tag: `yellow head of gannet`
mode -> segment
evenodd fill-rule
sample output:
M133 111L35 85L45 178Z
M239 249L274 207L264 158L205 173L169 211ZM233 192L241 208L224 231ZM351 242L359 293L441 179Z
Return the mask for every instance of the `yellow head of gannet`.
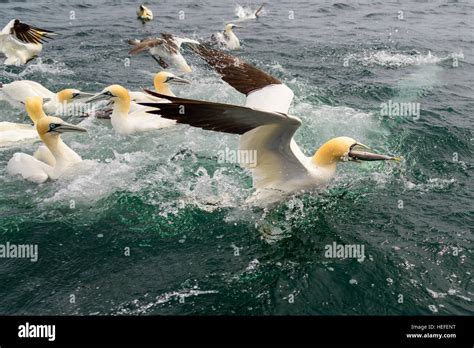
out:
M42 98L38 96L33 96L35 97L27 97L25 100L25 108L26 110L28 115L33 122L35 124L36 124L38 120L46 115L43 110L43 100Z
M80 99L81 98L90 97L93 95L89 93L81 92L80 90L74 89L64 89L62 90L56 94L58 103L64 103L64 102L68 103L74 100Z
M170 89L168 84L172 83L173 84L189 84L190 81L176 76L169 72L163 71L156 74L154 78L154 86L156 91L161 94L169 96L174 96L174 93Z
M143 21L149 21L153 19L153 14L151 10L145 6L144 5L140 5L137 11L137 17Z
M348 160L348 155L351 149L356 145L364 147L366 145L362 145L352 138L343 136L344 137L337 137L330 140L323 144L316 152L312 159L314 164L321 167L335 167L337 163Z
M100 93L85 101L90 103L102 100L110 100L114 102L114 108L120 113L125 116L129 113L130 109L131 100L129 91L125 88L119 85L112 85L107 87Z
M233 32L233 29L238 28L240 28L240 26L238 26L232 23L228 23L230 24L226 24L225 29L226 32L229 33Z

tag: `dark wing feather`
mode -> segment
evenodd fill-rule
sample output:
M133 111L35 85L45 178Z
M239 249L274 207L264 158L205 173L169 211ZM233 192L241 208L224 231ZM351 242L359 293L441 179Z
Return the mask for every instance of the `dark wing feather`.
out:
M221 75L223 80L240 92L246 95L252 92L273 84L281 84L281 81L258 69L241 59L218 50L213 49L203 45L191 44L188 46L211 66Z
M20 41L24 43L40 44L48 41L46 39L52 39L52 35L56 35L54 32L47 30L31 26L27 24L23 23L18 20L15 20L14 24L11 30L11 34L17 38Z
M203 129L235 134L243 134L253 129L261 126L274 124L285 125L292 125L297 127L302 123L299 119L288 116L284 114L258 110L241 106L180 98L167 96L147 90L144 91L153 96L169 100L171 103L138 103L141 105L149 107L157 108L147 112L157 114L164 118L176 120L177 122L186 124Z
M133 45L133 47L129 52L130 55L134 55L154 47L161 45L166 42L162 39L156 38L154 39L146 39L138 42L131 40L127 42L132 45Z

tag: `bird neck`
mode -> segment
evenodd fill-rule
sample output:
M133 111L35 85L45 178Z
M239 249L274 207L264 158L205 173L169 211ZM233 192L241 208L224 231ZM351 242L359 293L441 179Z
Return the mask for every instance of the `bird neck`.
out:
M50 136L40 135L41 139L48 148L53 155L56 161L55 168L63 167L63 166L74 161L73 157L80 158L75 152L64 143L59 135L55 136Z
M163 95L170 96L175 96L174 94L169 87L170 86L166 83L155 83L154 86L156 91L161 94Z
M331 146L327 143L325 144L324 144L316 151L315 155L311 158L312 163L318 167L328 169L332 171L335 171L337 166L338 160L338 158L333 155L333 152Z
M113 108L114 114L118 114L121 116L128 116L128 114L130 111L130 97L128 96L119 99L114 102L114 110Z

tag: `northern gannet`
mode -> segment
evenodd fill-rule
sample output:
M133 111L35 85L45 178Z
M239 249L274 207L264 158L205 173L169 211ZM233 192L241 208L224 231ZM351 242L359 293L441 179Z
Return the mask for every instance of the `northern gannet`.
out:
M151 10L145 6L144 5L140 5L137 11L137 17L144 22L153 20L153 14Z
M174 37L172 34L161 34L161 38L153 38L141 40L131 40L127 42L134 46L129 52L130 55L134 55L144 51L149 51L153 58L158 62L161 67L165 69L171 66L179 68L182 72L191 72L192 70L187 63L185 59L180 52L181 45L184 43L189 44L200 44L196 41L191 39Z
M38 97L28 97L25 101L25 108L29 117L33 123L33 125L8 122L0 122L0 146L5 146L17 142L31 140L35 140L38 138L38 134L34 125L36 125L37 121L45 115L42 106L42 98Z
M175 125L174 121L162 118L148 114L144 108L130 112L131 106L131 99L129 91L125 88L119 85L111 85L95 96L86 101L90 103L102 100L109 100L113 101L113 110L110 118L113 127L117 133L127 135L154 130L168 127Z
M67 132L86 132L86 129L79 126L67 123L59 118L44 115L37 120L36 125L36 129L39 136L54 158L54 161L49 160L50 164L48 164L34 156L22 153L15 153L8 163L7 168L8 173L13 176L20 175L27 180L36 183L42 183L49 179L54 180L58 179L70 166L81 161L81 157L65 144L60 137L61 134ZM43 112L40 98L32 98L27 101L31 107Z
M234 28L242 28L234 24L230 23L225 26L225 30L222 32L217 33L212 36L212 39L216 41L220 44L231 50L239 49L240 47L240 42L238 38L233 31Z
M399 158L360 151L365 145L349 137L337 137L326 142L310 157L306 156L292 138L302 123L299 118L287 114L294 95L291 89L275 78L259 70L241 59L197 44L191 48L217 71L227 83L246 96L245 106L241 106L171 97L149 92L154 96L168 99L170 103L155 104L147 103L142 105L158 108L150 112L162 115L161 117L204 129L240 135L239 151L256 151L256 166L240 163L251 170L257 197L265 197L270 191L286 194L325 184L335 175L337 164L346 161L400 160Z
M170 87L170 84L189 84L190 81L177 76L170 72L165 71L161 71L154 76L153 82L155 91L161 94L169 96L175 96ZM132 102L136 103L141 102L157 102L161 100L146 93L140 92L129 91Z
M59 114L63 111L65 105L72 102L78 102L82 99L93 95L89 93L82 92L76 89L65 89L55 93L51 91L35 81L25 80L20 80L5 84L0 84L0 99L8 102L12 107L23 108L26 98L36 96L43 98L44 102L43 109L50 114Z
M12 19L0 32L0 52L4 54L7 58L4 62L5 65L17 65L17 66L25 64L37 56L42 51L42 43L48 39L52 39L53 32L48 30L37 28L21 22L17 19Z

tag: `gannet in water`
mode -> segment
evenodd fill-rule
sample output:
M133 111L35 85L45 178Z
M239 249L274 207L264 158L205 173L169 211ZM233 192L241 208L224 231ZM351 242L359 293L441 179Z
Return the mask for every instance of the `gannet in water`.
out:
M113 101L113 110L110 118L113 127L117 133L127 135L154 130L172 126L176 123L171 120L163 119L159 117L148 114L145 109L140 109L130 113L131 103L131 99L129 91L120 85L111 85L95 96L88 100L90 103L102 100L109 100Z
M153 14L151 10L145 6L144 5L140 5L137 11L137 13L138 19L142 20L144 22L153 20Z
M154 104L145 102L145 106L159 108L150 112L158 114L162 117L204 129L240 135L239 150L248 152L253 150L256 155L256 162L251 165L245 163L241 165L250 169L253 177L253 185L256 190L257 201L272 193L286 194L325 184L335 175L337 164L346 161L398 160L400 158L360 151L365 145L349 137L337 137L326 142L315 152L314 156L307 157L292 138L302 123L299 118L287 114L293 98L293 91L277 79L261 71L240 59L216 50L197 45L191 48L221 75L222 79L246 96L245 106L241 106L171 97L148 92L155 96L168 99L171 103Z
M200 44L196 41L191 39L174 37L172 34L161 34L161 38L153 38L141 40L131 40L127 42L135 47L130 50L129 54L134 55L144 51L149 51L153 58L158 62L161 67L165 69L171 66L177 67L184 72L191 72L192 70L187 63L185 59L180 52L181 45L184 43L189 44L191 43Z
M23 108L26 98L36 96L41 97L44 101L43 109L50 114L59 114L63 112L66 104L73 102L80 102L81 99L90 97L93 94L82 92L76 89L65 89L55 93L51 91L35 81L25 80L20 80L5 84L0 84L0 100L6 101L14 107Z
M169 96L175 96L170 87L170 84L189 84L190 81L177 76L170 72L165 71L161 71L154 76L153 82L155 90L158 93ZM134 92L130 91L131 100L136 103L141 102L156 102L161 100L142 92Z
M216 41L220 44L231 50L239 49L240 47L240 42L238 38L233 31L233 29L238 28L242 28L234 24L230 23L225 26L225 30L221 33L220 32L213 35L212 39Z
M21 65L25 64L37 56L42 51L42 43L48 39L52 39L53 32L48 30L37 28L21 22L17 19L12 19L0 32L0 52L6 56L5 65Z
M25 179L37 183L42 183L49 179L54 180L58 179L70 166L81 161L81 157L65 144L60 137L61 134L67 132L86 132L85 128L71 124L65 122L60 118L43 115L36 121L36 129L39 136L47 148L54 158L54 160L49 159L47 164L36 156L32 156L24 153L15 153L8 163L7 168L8 173L13 176L20 175ZM41 102L38 98L31 98L27 102L31 102L30 106L38 111L43 112Z
M33 123L33 126L27 124L23 124L8 122L0 122L0 146L4 146L16 142L24 141L38 138L38 134L34 126L39 119L45 115L42 106L42 98L38 97L28 97L25 101L25 108L29 117Z

